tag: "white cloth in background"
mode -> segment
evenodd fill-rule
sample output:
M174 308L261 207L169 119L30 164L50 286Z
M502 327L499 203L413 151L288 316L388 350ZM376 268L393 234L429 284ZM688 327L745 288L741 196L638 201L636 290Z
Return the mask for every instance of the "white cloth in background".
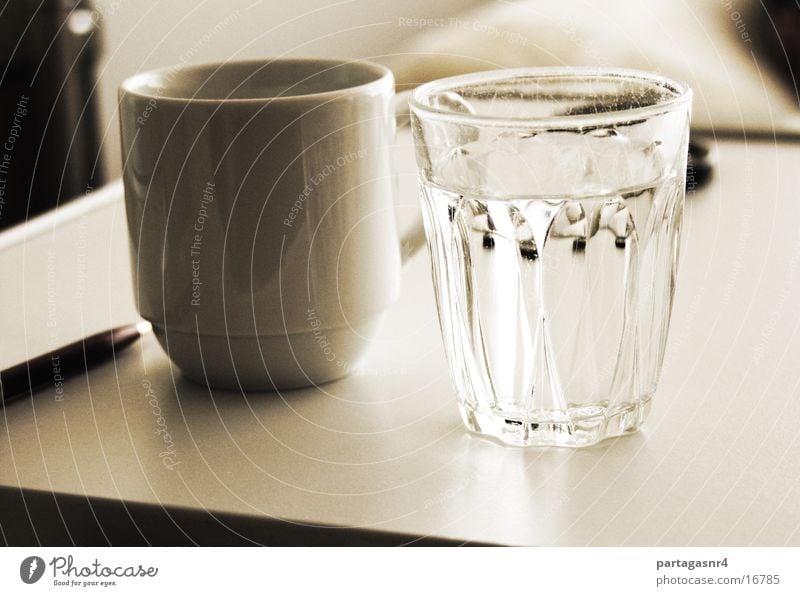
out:
M748 14L759 8L746 0L621 0L591 3L585 0L528 0L520 2L497 2L448 18L424 21L410 17L397 23L414 32L389 60L400 85L408 85L463 72L520 66L586 65L627 67L653 71L689 83L695 93L693 122L695 126L734 129L800 129L800 117L795 96L779 83L757 50L759 25Z

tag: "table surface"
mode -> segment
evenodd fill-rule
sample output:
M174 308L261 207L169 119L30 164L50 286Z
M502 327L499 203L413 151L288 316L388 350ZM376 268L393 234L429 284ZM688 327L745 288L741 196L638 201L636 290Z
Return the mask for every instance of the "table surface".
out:
M273 394L212 391L183 380L150 334L112 361L64 384L63 400L51 386L2 410L0 421L0 486L14 494L72 496L90 503L150 504L163 512L204 513L220 519L268 520L286 534L303 529L337 527L356 536L394 536L399 544L422 537L509 544L562 545L800 545L800 333L800 236L796 232L800 218L800 144L728 141L714 145L720 162L711 185L687 197L678 288L665 367L650 417L641 432L582 450L509 448L463 430L448 377L435 314L427 253L421 251L405 266L401 299L393 306L359 373L324 387ZM91 332L136 319L132 303L121 187L116 183L78 206L66 207L28 229L0 237L0 267L4 277L0 308L0 365L6 366ZM407 139L400 144L401 215L415 211L412 158ZM13 520L0 517L0 530L11 536ZM164 432L169 432L175 451L167 460ZM269 536L255 534L254 542L269 542Z

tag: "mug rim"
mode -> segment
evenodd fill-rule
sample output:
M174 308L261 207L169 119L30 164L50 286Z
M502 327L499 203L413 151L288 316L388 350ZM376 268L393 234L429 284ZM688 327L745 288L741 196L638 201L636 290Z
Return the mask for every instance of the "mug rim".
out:
M119 85L118 94L121 100L126 94L146 100L173 102L180 104L206 104L210 105L233 104L258 104L278 102L282 103L307 100L329 100L344 94L362 91L388 80L394 83L394 76L390 69L378 63L366 60L356 60L310 57L275 57L271 58L231 60L206 62L195 64L180 64L143 71L128 77ZM216 73L225 68L247 66L260 66L253 73L257 73L272 64L279 62L289 64L307 64L312 63L327 67L318 72L325 72L342 67L359 67L371 72L375 77L365 82L316 92L285 95L266 95L255 97L203 97L189 96L181 96L166 87L163 93L144 91L145 85L155 77L196 71Z
M630 119L645 119L672 112L692 102L693 93L688 84L657 74L636 69L595 67L524 67L483 71L443 78L428 82L414 89L409 100L410 108L424 117L477 126L497 126L513 128L522 126L533 127L559 127L575 129L588 126L611 124ZM569 114L539 117L530 116L486 115L467 113L431 106L422 99L435 93L458 87L465 87L494 82L507 82L523 78L577 78L581 77L637 80L668 89L675 95L651 105L589 114Z

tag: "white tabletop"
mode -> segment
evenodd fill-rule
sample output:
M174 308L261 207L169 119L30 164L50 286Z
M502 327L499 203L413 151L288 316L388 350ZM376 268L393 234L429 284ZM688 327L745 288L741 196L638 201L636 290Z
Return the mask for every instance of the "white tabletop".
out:
M390 312L359 374L323 387L275 395L211 391L183 380L150 335L116 359L66 384L62 402L51 387L3 409L0 428L0 494L77 496L91 504L137 504L173 514L188 528L195 513L218 519L268 520L273 531L305 536L300 542L315 542L308 526L357 528L355 542L379 530L399 542L423 536L509 544L571 545L800 545L800 323L799 144L724 142L717 146L719 164L712 184L687 199L679 282L665 367L650 417L640 433L581 450L508 448L463 430L448 377L435 314L427 254L423 250L405 267L402 296ZM6 366L85 334L134 320L121 189L115 184L70 213L50 215L37 229L1 234L0 366ZM406 144L401 150L403 214L414 213L413 160ZM170 433L178 466L165 463L164 430ZM0 527L8 537L20 535L9 515L0 514ZM250 541L271 542L270 534L253 530Z

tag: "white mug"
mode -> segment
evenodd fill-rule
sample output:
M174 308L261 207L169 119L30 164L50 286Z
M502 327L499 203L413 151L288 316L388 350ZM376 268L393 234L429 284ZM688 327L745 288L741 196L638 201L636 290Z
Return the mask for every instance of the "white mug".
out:
M321 59L280 59L169 68L135 75L124 82L119 91L126 203L137 306L142 317L151 322L162 348L187 377L210 386L239 389L286 389L328 382L346 375L355 366L400 287L401 249L394 217L390 146L395 128L393 73L379 64ZM425 239L419 224L407 236L405 251L408 255Z

